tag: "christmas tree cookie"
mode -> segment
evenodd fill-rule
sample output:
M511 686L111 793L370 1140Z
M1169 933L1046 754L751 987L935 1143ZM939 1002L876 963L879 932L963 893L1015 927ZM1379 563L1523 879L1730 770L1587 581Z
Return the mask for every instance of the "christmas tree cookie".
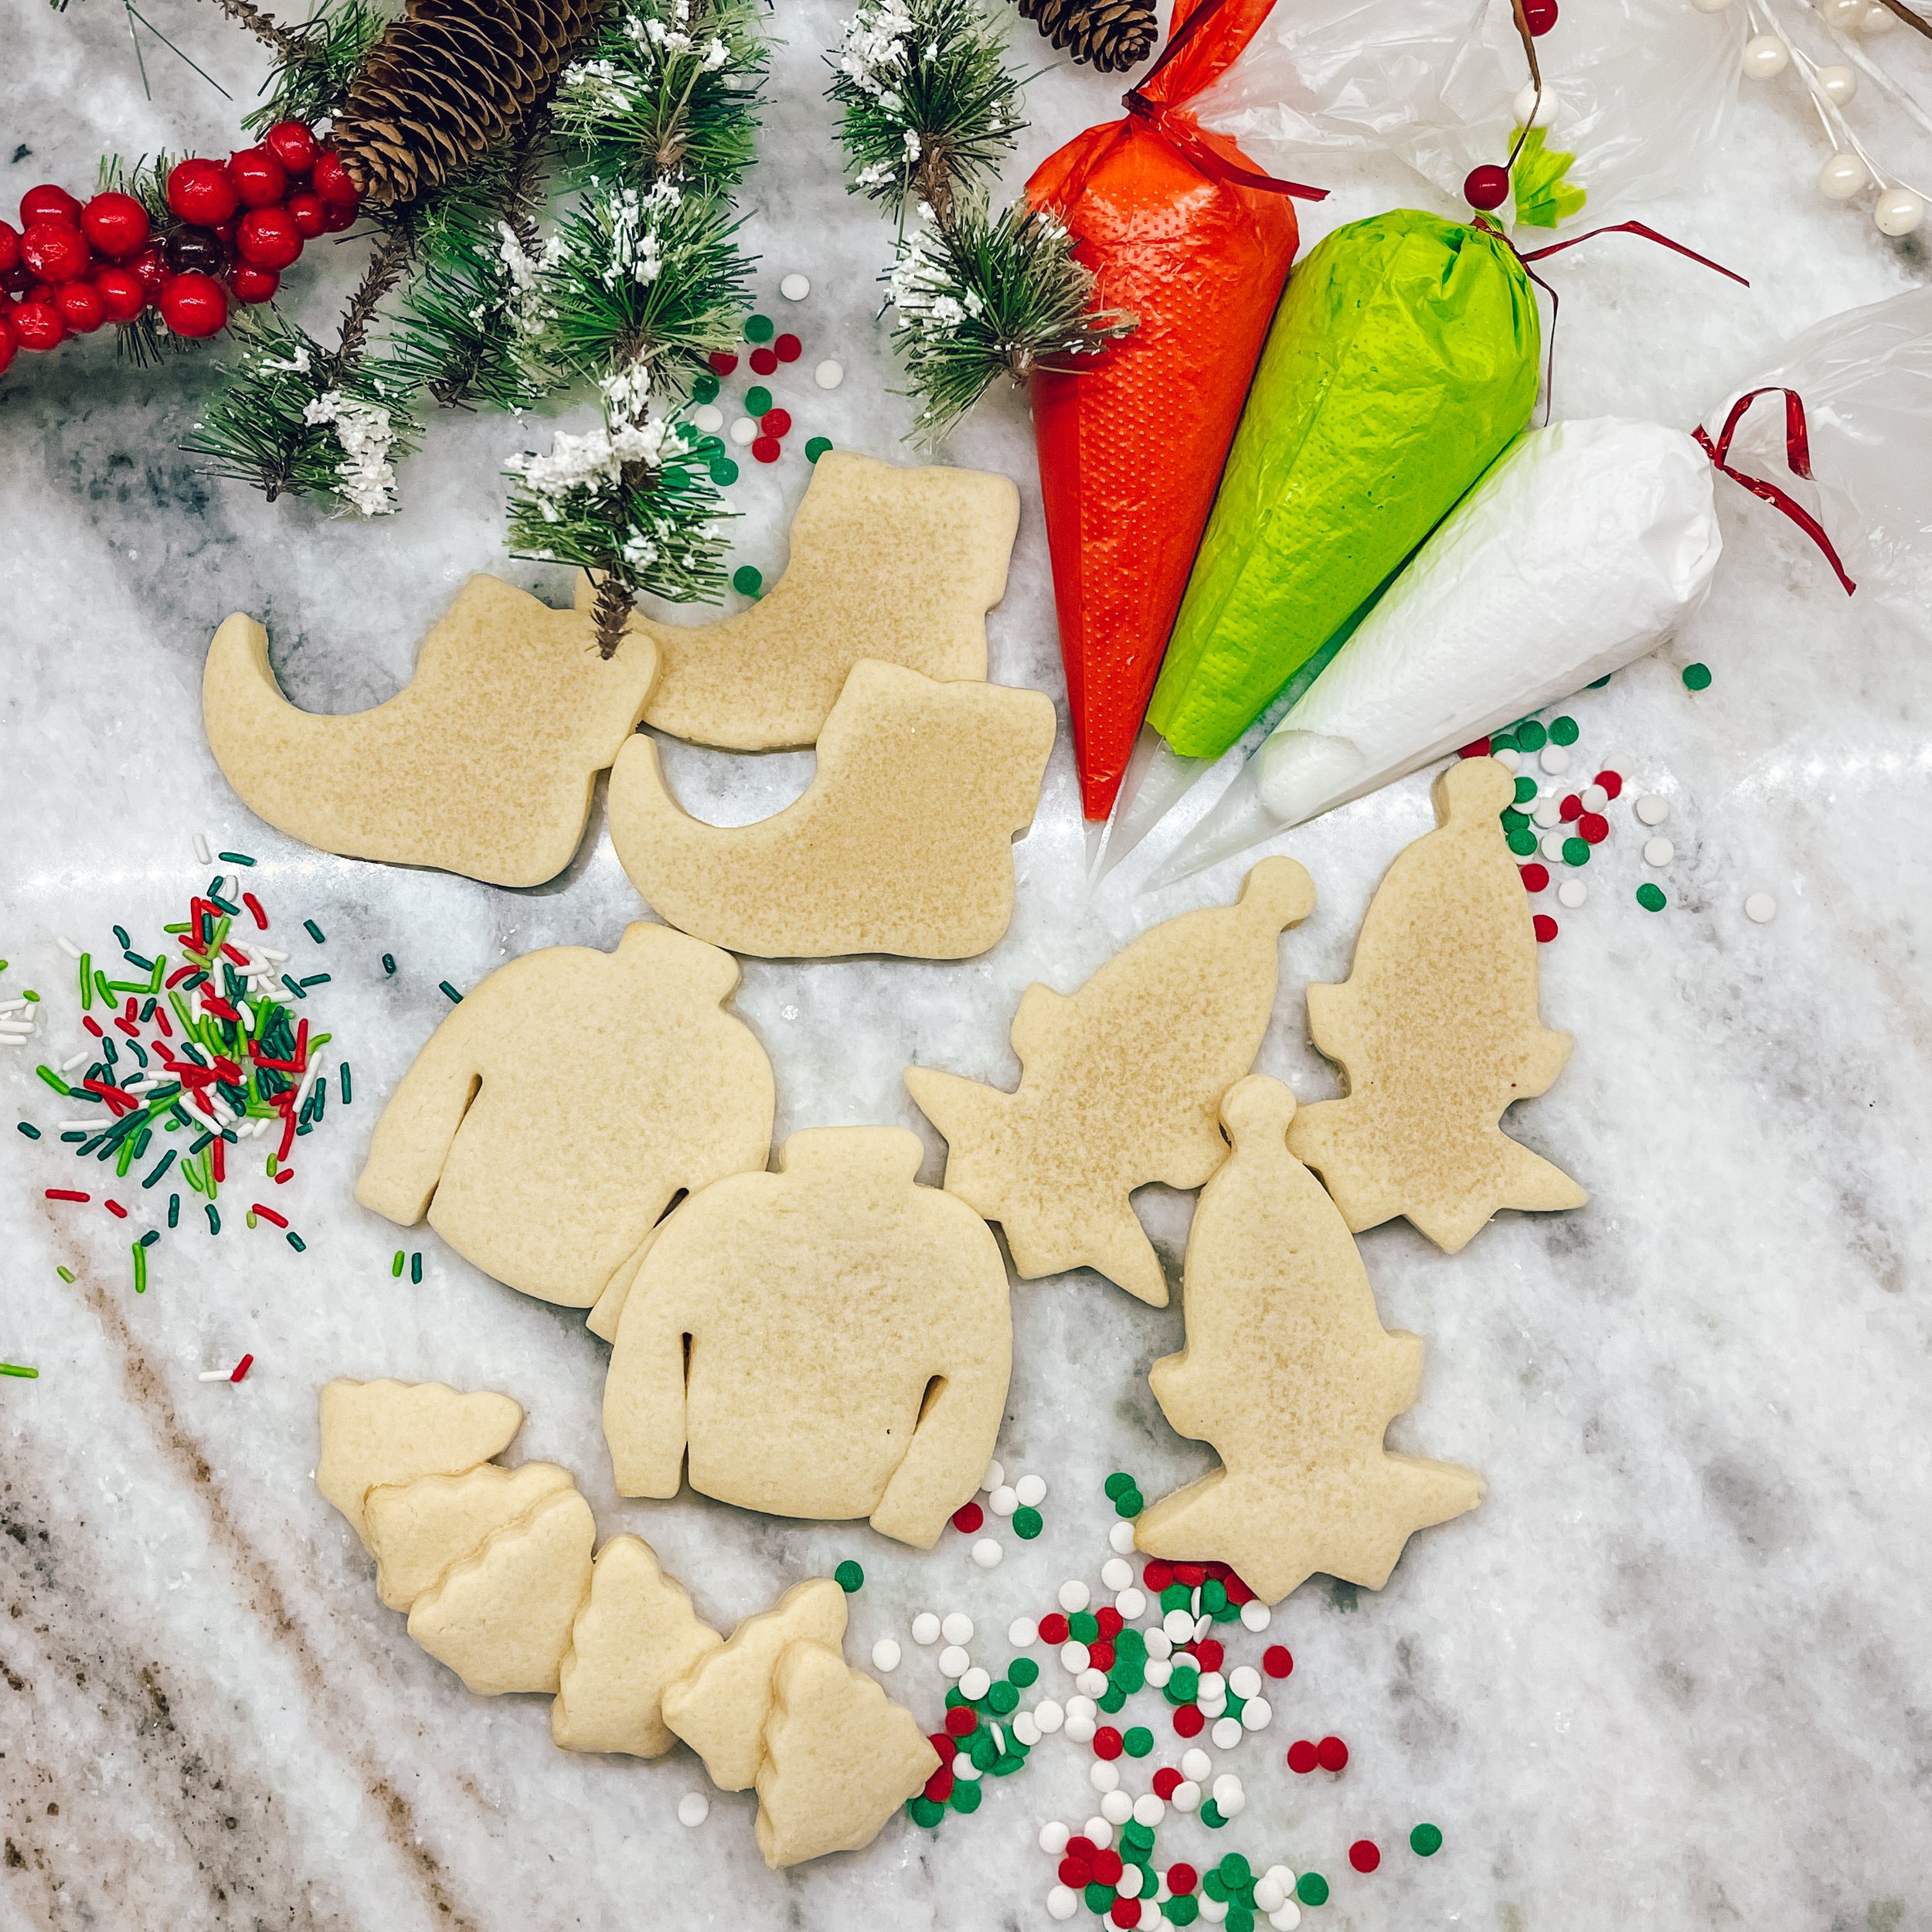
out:
M497 969L448 1013L384 1107L355 1194L361 1204L405 1226L424 1218L461 1254L509 1286L569 1307L590 1307L677 1195L726 1174L764 1168L775 1103L771 1066L754 1034L725 1008L740 978L738 962L716 948L661 926L639 922L629 926L613 954L577 946L543 949Z
M588 1597L575 1619L570 1646L560 1666L559 1694L552 1707L553 1740L565 1750L658 1757L675 1741L663 1720L660 1703L664 1687L687 1674L721 1645L720 1635L697 1617L683 1587L663 1573L649 1545L628 1534L608 1541L596 1556Z
M947 467L903 468L838 451L821 455L791 528L789 561L782 575L749 609L718 622L689 627L631 619L655 646L661 671L645 715L651 726L692 742L747 750L808 745L815 742L854 665L862 658L893 664L938 680L984 679L986 672L985 612L1003 596L1019 515L1019 492L1008 478Z
M522 1519L547 1496L575 1486L569 1471L552 1463L532 1463L512 1469L486 1462L461 1474L426 1475L402 1485L380 1485L369 1490L364 1505L365 1538L378 1563L377 1593L386 1607L406 1612L458 1561L474 1551L495 1531Z
M594 650L588 610L556 611L499 579L472 576L424 641L411 682L386 702L364 713L337 716L304 713L287 703L270 667L266 631L245 614L229 617L213 638L203 671L203 723L216 762L245 804L273 826L304 843L347 856L435 867L510 887L540 885L564 869L582 841L597 773L608 767L642 716L658 662L650 638L631 633L608 662Z
M988 1219L1002 1223L1016 1270L1026 1279L1090 1266L1146 1303L1165 1306L1168 1295L1162 1267L1130 1203L1132 1190L1153 1182L1198 1188L1225 1155L1216 1113L1220 1094L1247 1070L1265 1032L1277 989L1278 934L1312 910L1315 891L1305 871L1292 859L1267 859L1248 874L1237 906L1185 913L1145 933L1070 996L1035 984L1021 1000L1010 1033L1023 1070L1018 1090L1009 1094L947 1073L913 1067L904 1076L913 1098L949 1143L945 1186Z
M1512 775L1493 760L1475 757L1449 766L1432 789L1438 826L1399 853L1368 907L1347 981L1308 988L1310 1030L1316 1046L1345 1071L1347 1097L1309 1106L1297 1116L1290 1138L1295 1156L1318 1172L1352 1230L1360 1231L1402 1215L1446 1252L1456 1252L1501 1208L1553 1211L1583 1206L1588 1196L1566 1173L1502 1132L1501 1115L1512 1103L1546 1092L1568 1060L1571 1037L1543 1027L1539 1013L1537 951L1530 910L1498 816L1514 797Z
M759 1801L755 1835L768 1866L776 1869L832 1852L860 1849L870 1842L888 1818L919 1791L940 1764L937 1753L910 1713L889 1699L876 1682L848 1667L835 1649L809 1640L793 1641L782 1651L772 1675L770 1705L764 1732L764 1755L755 1779Z
M899 1129L845 1128L804 1131L784 1143L778 1172L732 1175L692 1196L668 1219L651 1243L622 1305L605 1389L603 1418L620 1494L672 1497L685 1470L694 1490L766 1514L836 1520L866 1517L881 1533L927 1548L975 1490L992 1454L1008 1388L1012 1342L1007 1274L991 1230L961 1200L914 1182L924 1152L917 1136Z
M968 682L940 683L900 666L867 660L855 664L819 736L815 778L804 794L773 817L747 826L713 828L688 816L665 788L651 738L634 735L612 768L607 810L617 856L640 893L668 923L742 954L819 957L873 952L945 960L971 956L996 944L1011 920L1014 889L1012 837L1031 825L1055 728L1053 706L1043 693Z
M1147 1508L1135 1522L1135 1546L1165 1559L1227 1562L1264 1602L1276 1602L1317 1571L1374 1589L1384 1585L1410 1533L1473 1509L1482 1494L1481 1480L1465 1468L1390 1453L1383 1445L1388 1423L1413 1402L1422 1367L1423 1344L1414 1335L1383 1330L1353 1239L1322 1187L1287 1150L1295 1098L1280 1082L1250 1076L1230 1089L1221 1109L1233 1151L1202 1192L1189 1235L1185 1283L1185 1347L1154 1364L1149 1382L1167 1418L1181 1434L1212 1444L1224 1466Z

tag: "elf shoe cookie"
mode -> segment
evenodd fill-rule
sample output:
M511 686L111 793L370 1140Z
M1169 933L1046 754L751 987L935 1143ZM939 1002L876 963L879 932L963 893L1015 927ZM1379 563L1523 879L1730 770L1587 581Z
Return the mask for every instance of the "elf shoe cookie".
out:
M215 634L203 670L204 726L216 762L244 804L270 825L307 844L350 857L437 867L502 886L542 884L565 869L583 836L596 774L610 765L642 716L657 665L650 638L629 634L609 662L594 650L589 612L555 611L499 579L472 575L424 641L410 683L372 710L343 716L305 713L287 703L269 665L267 632L248 616L231 615Z
M1536 939L1518 871L1498 818L1514 797L1512 776L1493 760L1473 757L1449 766L1432 788L1439 825L1400 852L1376 893L1364 919L1348 981L1308 988L1308 1023L1316 1046L1345 1072L1347 1097L1308 1106L1295 1117L1290 1141L1296 1157L1317 1171L1354 1232L1402 1215L1446 1252L1456 1252L1501 1208L1551 1211L1582 1206L1588 1196L1568 1175L1502 1133L1500 1117L1513 1102L1545 1093L1568 1060L1572 1039L1540 1023Z
M737 953L767 957L820 957L873 952L939 959L967 957L993 946L1008 928L1014 899L1012 837L1031 824L1055 727L1053 704L1043 693L968 682L940 683L895 665L868 661L855 665L818 739L817 774L805 794L769 819L738 828L709 827L687 815L665 787L652 740L640 734L628 741L613 768L607 801L611 835L620 862L641 894L670 923Z
M816 740L854 664L862 658L898 665L937 680L985 679L986 671L985 612L1003 597L1019 508L1016 487L1005 477L944 467L906 468L835 450L820 457L791 528L789 560L783 574L751 607L724 621L692 627L631 620L655 645L661 672L645 716L654 728L696 743L747 750L809 745Z
M546 948L498 968L448 1013L384 1107L355 1194L359 1202L403 1226L424 1218L461 1254L509 1287L566 1306L590 1307L676 1196L729 1173L764 1168L768 1156L775 1095L770 1061L751 1029L724 1009L740 977L737 962L718 949L659 925L633 923L612 954L579 947Z
M1211 1443L1223 1459L1222 1469L1149 1505L1135 1521L1136 1547L1161 1558L1227 1562L1264 1602L1277 1602L1316 1571L1378 1590L1385 1583L1410 1533L1473 1509L1483 1492L1480 1478L1457 1466L1389 1453L1383 1446L1386 1426L1415 1399L1423 1346L1414 1335L1383 1330L1354 1241L1327 1193L1287 1150L1295 1098L1280 1082L1251 1076L1230 1090L1222 1107L1233 1151L1203 1189L1192 1222L1185 1264L1185 1348L1155 1363L1148 1379L1165 1415L1180 1434Z
M772 1675L770 1709L764 1726L764 1757L755 1777L759 1802L755 1835L768 1866L776 1869L835 1852L858 1849L868 1844L898 1808L917 1794L940 1764L938 1755L910 1713L889 1699L877 1682L848 1667L836 1651L818 1642L799 1640L785 1648Z
M612 1538L596 1555L589 1594L577 1616L560 1673L560 1692L552 1707L553 1740L563 1749L655 1757L669 1750L675 1740L662 1719L661 1702L664 1688L689 1672L723 1644L721 1636L696 1616L684 1587L661 1571L655 1553L642 1539L628 1535Z
M657 1233L622 1305L606 1385L603 1418L620 1494L672 1497L685 1470L693 1490L767 1514L834 1520L866 1518L883 1535L929 1548L954 1511L973 1495L994 1448L1009 1380L1011 1330L1007 1275L991 1230L961 1200L914 1182L924 1151L917 1135L900 1129L843 1128L803 1131L784 1143L779 1172L729 1176L684 1202Z
M1161 1264L1131 1205L1130 1193L1150 1182L1196 1188L1216 1169L1226 1151L1215 1121L1219 1096L1247 1070L1264 1037L1277 989L1278 934L1312 910L1315 890L1304 869L1288 858L1270 858L1247 874L1237 906L1185 913L1145 933L1070 996L1036 984L1023 996L1010 1031L1023 1076L1012 1094L933 1069L909 1068L904 1078L914 1100L949 1142L945 1185L987 1219L1002 1223L1016 1271L1026 1279L1090 1266L1151 1305L1165 1306L1168 1292Z
M512 1469L485 1462L461 1474L427 1475L401 1485L379 1485L369 1491L364 1505L365 1539L378 1562L377 1594L386 1607L406 1612L457 1562L478 1549L496 1531L526 1516L547 1496L575 1487L570 1471L551 1463L527 1464Z

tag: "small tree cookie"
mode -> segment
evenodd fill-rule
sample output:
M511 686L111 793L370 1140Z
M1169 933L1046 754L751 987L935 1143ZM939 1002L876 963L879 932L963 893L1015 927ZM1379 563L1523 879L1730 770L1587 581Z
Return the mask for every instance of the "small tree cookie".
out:
M1247 874L1237 906L1188 912L1145 932L1070 996L1036 983L1022 998L1010 1033L1023 1070L1018 1090L1010 1094L948 1073L913 1067L904 1076L913 1097L949 1143L945 1186L988 1219L1003 1223L1015 1270L1026 1279L1088 1265L1155 1307L1168 1300L1164 1270L1128 1200L1132 1190L1152 1182L1198 1188L1225 1156L1215 1111L1222 1093L1249 1067L1266 1030L1277 989L1278 934L1312 910L1315 889L1305 871L1291 859L1266 859Z
M612 954L580 946L546 948L498 968L445 1016L385 1106L355 1192L359 1202L403 1226L424 1218L464 1257L512 1287L566 1306L590 1307L676 1196L727 1174L764 1168L776 1098L770 1064L755 1034L725 1007L741 977L737 961L717 948L657 924L632 923Z
M723 828L688 815L665 788L651 738L633 736L613 766L607 808L618 859L640 893L668 923L742 954L819 957L875 952L942 960L969 957L993 946L1008 929L1014 895L1012 837L1031 825L1055 730L1053 706L1043 693L971 682L941 683L896 665L863 660L854 665L818 740L818 769L808 790L778 813L754 824Z
M952 1512L971 1496L992 1454L1008 1388L1012 1342L1007 1275L991 1230L961 1200L914 1182L924 1152L917 1136L900 1129L847 1128L804 1131L784 1143L779 1172L729 1176L684 1202L652 1240L622 1306L607 1382L603 1418L621 1494L675 1496L687 1454L691 1487L723 1501L770 1514L837 1520L866 1516L880 1532L923 1548L933 1544Z
M1554 1211L1583 1206L1588 1196L1569 1175L1502 1133L1499 1120L1512 1103L1546 1092L1566 1063L1573 1041L1540 1023L1536 940L1521 881L1498 818L1514 796L1512 775L1492 759L1461 760L1437 777L1432 792L1439 826L1400 852L1376 893L1363 921L1349 981L1307 988L1310 1029L1317 1047L1344 1069L1347 1097L1307 1107L1291 1132L1294 1153L1318 1173L1354 1232L1402 1215L1446 1252L1456 1252L1501 1208Z
M364 1504L365 1539L378 1562L377 1594L386 1607L406 1612L458 1561L476 1550L494 1532L526 1516L548 1495L575 1487L570 1471L555 1464L537 1462L509 1468L488 1462L460 1474L425 1475L402 1485L380 1485L369 1490Z
M1482 1495L1481 1479L1465 1468L1387 1452L1383 1441L1388 1423L1414 1400L1423 1349L1415 1335L1383 1330L1355 1243L1327 1194L1287 1148L1295 1098L1280 1082L1250 1076L1229 1090L1221 1110L1233 1150L1202 1190L1189 1234L1185 1284L1185 1348L1155 1363L1149 1381L1167 1418L1181 1434L1213 1444L1223 1468L1150 1505L1135 1522L1136 1546L1158 1557L1227 1562L1264 1602L1275 1603L1318 1570L1371 1588L1383 1586L1410 1533L1472 1509Z
M836 1650L811 1641L798 1641L785 1648L773 1673L770 1707L764 1731L764 1757L755 1778L759 1801L755 1836L768 1866L777 1869L835 1852L858 1849L869 1843L898 1808L915 1796L939 1766L938 1754L910 1712L889 1700L877 1682L847 1666Z

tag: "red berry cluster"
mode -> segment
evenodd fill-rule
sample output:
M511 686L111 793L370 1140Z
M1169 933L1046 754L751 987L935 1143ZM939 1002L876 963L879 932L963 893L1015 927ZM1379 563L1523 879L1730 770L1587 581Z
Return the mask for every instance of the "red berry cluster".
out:
M237 151L226 162L190 158L169 171L165 194L172 221L158 233L143 203L124 192L101 192L83 203L56 185L32 187L20 201L20 229L0 220L0 372L9 365L18 347L42 353L110 322L124 325L152 307L172 334L185 338L209 337L227 325L230 302L267 302L277 293L281 271L298 259L307 240L348 228L357 216L359 194L339 157L302 123L287 121L270 128L260 145Z
M1466 201L1478 210L1488 213L1498 207L1508 199L1511 184L1508 168L1497 164L1483 164L1472 168L1466 176L1464 188ZM1523 0L1522 21L1532 38L1541 38L1555 27L1559 12L1557 0Z

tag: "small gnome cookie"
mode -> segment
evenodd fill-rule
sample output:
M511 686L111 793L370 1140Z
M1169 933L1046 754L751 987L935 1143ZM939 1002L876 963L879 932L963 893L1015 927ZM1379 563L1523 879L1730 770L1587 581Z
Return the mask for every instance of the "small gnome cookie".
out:
M771 1699L774 1669L781 1655L797 1641L808 1641L838 1653L843 1642L847 1614L844 1590L832 1579L816 1578L794 1585L772 1608L743 1620L725 1643L662 1690L662 1713L665 1725L699 1754L714 1784L725 1791L748 1789L754 1784L764 1754L764 1734Z
M663 1573L649 1545L628 1534L608 1541L596 1556L589 1595L577 1615L552 1709L553 1740L564 1750L656 1757L669 1750L675 1740L662 1718L661 1700L664 1687L690 1672L723 1643L719 1634L697 1617L683 1587Z
M494 1457L508 1446L522 1424L523 1410L512 1397L492 1392L461 1393L437 1382L413 1386L389 1379L366 1383L338 1378L324 1385L318 1398L321 1447L315 1478L322 1495L349 1520L367 1548L372 1546L363 1512L368 1492L377 1485L400 1485L430 1474L461 1474Z
M1446 1252L1456 1252L1501 1208L1554 1211L1583 1206L1588 1196L1568 1175L1501 1131L1501 1115L1514 1102L1545 1093L1565 1065L1573 1041L1540 1023L1536 940L1520 879L1498 818L1514 797L1512 777L1494 760L1475 757L1450 766L1432 788L1439 826L1400 852L1376 892L1363 920L1349 980L1307 988L1310 1029L1317 1048L1344 1069L1347 1097L1309 1105L1295 1117L1290 1141L1296 1157L1317 1171L1354 1232L1402 1215Z
M785 1648L772 1675L770 1709L764 1730L764 1758L755 1778L760 1805L754 1831L767 1866L777 1869L835 1852L858 1849L869 1843L889 1817L919 1791L940 1764L937 1753L910 1713L888 1699L877 1682L848 1667L835 1649L815 1641L797 1641Z
M1164 1559L1226 1561L1265 1603L1277 1602L1316 1571L1375 1589L1384 1585L1410 1533L1473 1509L1482 1494L1481 1479L1465 1468L1387 1452L1383 1441L1388 1423L1415 1399L1423 1349L1415 1335L1383 1330L1355 1244L1327 1193L1287 1150L1294 1096L1277 1080L1251 1076L1229 1090L1222 1111L1233 1150L1202 1191L1189 1235L1185 1282L1185 1348L1155 1363L1149 1381L1166 1417L1180 1434L1212 1444L1224 1467L1148 1506L1135 1521L1135 1546Z
M439 1583L417 1599L409 1614L408 1633L420 1645L457 1672L471 1690L484 1694L557 1692L560 1665L570 1645L572 1628L590 1585L595 1526L588 1502L574 1488L546 1497L528 1515L492 1534L476 1553L452 1567Z
M631 619L655 645L661 671L645 716L655 729L697 743L749 751L815 743L854 664L862 658L889 662L940 680L983 679L986 674L985 612L1003 596L1019 515L1019 492L1006 477L947 467L903 468L841 451L821 456L791 526L789 561L781 577L749 609L716 623L688 627Z
M783 1146L779 1172L730 1176L689 1198L656 1233L624 1301L607 1379L603 1418L620 1494L675 1496L686 1464L692 1489L767 1514L838 1520L866 1517L884 1535L927 1548L975 1488L994 1449L1009 1379L1012 1331L1006 1273L991 1230L961 1200L914 1181L924 1151L917 1135L899 1129L837 1128L795 1133Z
M725 1008L741 974L727 953L663 927L638 921L628 927L614 954L575 946L546 948L498 968L445 1016L386 1104L355 1191L359 1202L403 1226L424 1217L461 1253L509 1286L566 1306L590 1307L676 1196L727 1174L765 1167L775 1099L771 1065L754 1033Z
M401 1485L379 1485L369 1492L364 1504L365 1539L378 1562L377 1593L386 1607L406 1612L458 1561L478 1549L493 1532L526 1516L547 1496L574 1487L570 1472L554 1464L532 1462L511 1469L487 1462L461 1474L427 1475Z
M1129 1202L1132 1190L1154 1181L1184 1189L1200 1186L1225 1156L1215 1111L1222 1093L1249 1067L1267 1029L1277 989L1278 934L1312 910L1315 891L1305 871L1291 859L1266 859L1247 874L1237 906L1185 913L1146 932L1068 996L1036 983L1022 998L1010 1031L1023 1077L1012 1094L944 1072L912 1067L904 1077L913 1098L949 1143L945 1185L988 1219L1002 1223L1016 1271L1027 1279L1088 1265L1153 1306L1165 1305L1168 1293L1162 1266Z
M642 716L658 662L650 638L632 632L607 662L591 648L594 627L587 610L557 611L498 578L472 575L423 641L412 681L386 702L358 714L304 713L287 703L270 667L267 633L253 618L233 614L217 630L204 666L204 726L216 762L245 804L269 824L306 844L350 857L440 868L498 885L528 887L552 879L569 863L584 834L597 773L608 767Z
M968 682L940 683L896 665L864 660L854 665L818 738L817 772L807 791L761 822L728 828L706 825L687 815L666 790L651 738L634 735L613 766L608 797L609 825L619 860L639 893L668 923L743 955L821 957L873 952L942 960L970 957L995 944L1011 921L1014 891L1012 837L1031 825L1055 730L1053 706L1043 693Z

